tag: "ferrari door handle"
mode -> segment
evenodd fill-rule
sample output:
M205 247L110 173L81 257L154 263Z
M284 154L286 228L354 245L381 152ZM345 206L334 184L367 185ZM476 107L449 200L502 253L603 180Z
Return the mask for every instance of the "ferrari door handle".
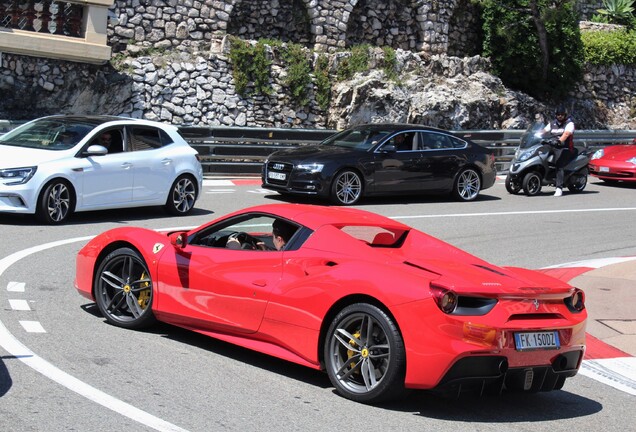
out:
M267 285L267 281L262 279L260 280L255 280L251 283L254 285L261 287L265 287Z

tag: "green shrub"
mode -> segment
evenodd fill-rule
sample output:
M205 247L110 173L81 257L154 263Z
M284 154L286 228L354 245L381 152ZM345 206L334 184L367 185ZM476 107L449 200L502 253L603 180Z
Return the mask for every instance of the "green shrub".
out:
M582 39L584 47L584 54L586 62L597 65L610 65L615 64L636 65L636 31L620 30L612 31L587 31L582 33Z
M634 24L634 0L603 0L603 8L596 11L600 14L594 16L593 20L597 22L602 22L614 24L619 24L633 26Z
M387 78L392 81L398 81L397 63L396 52L392 47L383 47L383 51L384 55L382 65L383 70Z
M258 41L255 45L236 37L230 37L230 58L232 65L234 82L237 93L244 97L248 95L247 89L251 82L253 85L253 93L264 95L270 94L272 90L270 83L271 68L271 60L268 58L266 46L262 41Z
M329 70L329 59L325 54L320 54L316 60L314 70L315 84L316 88L315 97L316 101L321 109L325 110L330 106L331 90L331 84L332 86Z
M369 70L369 63L370 57L369 53L370 45L366 44L351 47L351 54L347 57L343 57L338 65L338 68L336 73L338 80L346 80L350 79L358 72L365 72Z
M308 93L311 82L311 66L305 50L301 45L288 43L286 49L282 47L282 57L285 62L287 73L284 83L290 90L292 99L301 105L306 105L309 101Z

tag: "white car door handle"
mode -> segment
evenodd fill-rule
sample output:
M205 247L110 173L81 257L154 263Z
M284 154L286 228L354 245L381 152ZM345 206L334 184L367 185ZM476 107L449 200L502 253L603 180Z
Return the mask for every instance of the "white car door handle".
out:
M161 163L164 165L170 165L172 163L172 159L167 158L163 158L165 159L162 159Z
M125 163L122 163L121 167L126 170L131 168L132 167L132 163L128 162L123 162Z

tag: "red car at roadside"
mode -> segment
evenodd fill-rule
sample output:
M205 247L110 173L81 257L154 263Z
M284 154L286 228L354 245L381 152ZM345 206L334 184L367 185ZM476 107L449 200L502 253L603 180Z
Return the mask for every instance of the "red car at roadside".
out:
M621 145L609 146L596 151L592 157L589 166L589 174L600 179L607 183L616 183L620 181L627 182L636 182L636 137L631 145Z

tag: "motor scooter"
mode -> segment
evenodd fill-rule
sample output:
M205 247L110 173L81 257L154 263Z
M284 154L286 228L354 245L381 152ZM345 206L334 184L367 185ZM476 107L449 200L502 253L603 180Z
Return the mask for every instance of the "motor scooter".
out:
M554 151L557 142L556 138L543 135L544 124L540 122L535 122L525 131L520 140L520 144L511 162L508 174L505 181L505 187L510 194L518 194L522 190L528 196L533 196L539 194L543 186L554 186L556 178L556 162ZM588 169L588 164L590 160L590 154L586 147L582 150L576 148L571 160L564 168L564 186L574 193L581 193L585 188L587 183Z

